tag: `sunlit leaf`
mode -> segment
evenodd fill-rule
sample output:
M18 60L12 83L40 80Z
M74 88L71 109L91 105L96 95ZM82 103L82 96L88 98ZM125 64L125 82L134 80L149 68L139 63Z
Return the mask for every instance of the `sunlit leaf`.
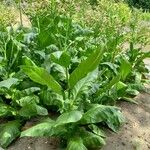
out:
M70 76L69 81L70 88L73 88L77 82L83 78L89 73L96 69L99 64L103 54L103 50L101 48L96 50L85 60L86 61L81 62L77 68L72 72Z
M56 81L55 80L45 69L40 67L34 66L22 66L23 71L29 76L32 81L33 79L33 81L43 85L46 85L57 93L60 94L62 94L62 89L58 82Z
M4 88L3 87L8 89L12 86L17 84L19 80L16 78L9 78L9 79L1 81L0 84L0 88Z
M69 142L67 148L67 150L87 150L87 149L84 145L82 139L78 137L74 138L72 138Z
M40 137L45 136L49 136L53 134L52 128L55 123L56 122L50 119L47 119L49 120L40 123L26 130L21 133L21 137L28 136L37 137L35 136Z
M82 124L97 123L101 122L105 122L109 127L110 128L114 131L116 132L122 124L124 122L124 118L122 114L117 107L111 106L99 105L95 105L95 107L93 107L90 109L85 113L84 113L82 118L81 121Z
M58 119L56 121L56 126L65 124L78 122L82 117L82 112L80 111L75 110L73 111L69 111L71 112L64 113L58 117Z

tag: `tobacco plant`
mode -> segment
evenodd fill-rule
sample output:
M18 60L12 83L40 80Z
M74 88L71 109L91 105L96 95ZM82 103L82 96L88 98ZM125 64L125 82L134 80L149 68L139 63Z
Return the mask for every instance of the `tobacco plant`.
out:
M14 140L18 137L31 136L53 136L61 138L65 143L68 150L81 149L85 150L98 148L105 144L105 135L103 129L107 127L116 133L125 120L120 110L115 105L118 100L123 100L138 103L131 98L138 94L138 91L144 90L143 82L147 79L145 74L148 72L142 60L150 56L150 52L142 52L141 48L135 48L141 36L145 40L146 37L137 34L136 26L138 19L127 21L131 14L126 17L118 11L117 16L117 20L112 20L116 16L115 7L111 1L111 7L107 7L106 3L101 13L105 19L93 24L93 27L89 26L84 26L82 21L74 21L71 9L69 14L59 11L55 1L50 5L50 10L47 8L30 16L31 28L26 28L22 26L16 29L13 26L6 29L1 29L0 40L0 116L2 119L2 124L0 124L0 145L5 148ZM41 121L34 126L26 130L21 131L26 122L36 116L41 116ZM49 117L49 112L56 112L58 116L53 119ZM126 50L122 49L124 42L129 42L130 47ZM130 29L130 33L125 29L126 25Z

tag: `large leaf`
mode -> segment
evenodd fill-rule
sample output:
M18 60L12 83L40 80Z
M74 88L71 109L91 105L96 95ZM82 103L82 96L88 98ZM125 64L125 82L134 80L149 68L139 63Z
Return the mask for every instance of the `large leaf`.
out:
M36 66L34 62L28 57L27 56L23 56L22 60L23 64L23 65L32 66Z
M88 126L92 131L93 133L97 135L105 138L107 136L103 133L105 132L102 130L97 126L93 124L92 124Z
M105 140L100 136L88 131L84 130L82 131L81 132L81 136L83 140L84 145L90 149L94 149L99 147L99 148L103 146L104 144L105 146Z
M122 123L124 122L124 118L122 114L117 107L111 106L100 105L96 105L93 107L85 113L84 113L82 118L81 121L82 124L89 124L94 123L105 122L109 127L110 128L114 131L116 132L119 128Z
M87 150L87 149L84 145L82 139L79 137L75 137L77 138L72 138L69 142L67 148L67 150Z
M1 103L0 104L0 117L9 116L16 113L14 109L11 107L5 104Z
M120 74L116 76L112 78L113 79L108 82L110 83L107 82L102 89L100 89L95 93L98 95L103 93L111 89L115 84L119 82L120 78Z
M77 68L72 72L70 76L69 81L70 88L73 88L77 82L83 78L89 73L96 69L99 64L102 57L103 51L99 49L98 49L92 53L85 61L81 62Z
M105 62L100 64L109 68L116 74L117 74L117 68L118 66L110 62Z
M21 133L21 137L28 136L37 137L35 136L40 137L45 136L49 136L53 134L52 128L55 123L56 122L50 119L47 120L32 127L26 130Z
M69 111L71 112L64 113L60 116L58 118L56 121L56 126L62 125L65 124L78 122L82 117L82 112L80 111L75 110L73 111Z
M35 92L40 91L40 88L38 87L29 87L31 88L27 88L21 91L21 93L23 93L25 95L30 95L34 93Z
M1 128L0 133L0 145L4 148L6 148L11 142L17 138L20 134L19 127L20 129L20 123L17 121L11 121L13 122L9 122L5 124L2 124L0 128Z
M22 66L23 71L29 76L32 81L33 79L33 81L43 85L46 85L54 91L59 94L62 94L62 89L58 82L56 81L55 80L45 69L40 67L34 66Z
M51 57L52 61L64 67L68 67L70 64L71 57L66 51L62 53L61 51L58 51L53 53L52 52Z
M64 103L63 96L48 90L43 90L42 92L41 90L40 97L40 101L45 105L54 106L58 106L59 108L63 106L63 101Z
M13 85L17 84L18 80L17 78L10 78L6 80L0 82L0 88L4 88L3 87L8 89Z
M47 109L36 104L31 103L30 105L30 103L25 105L19 110L19 115L25 117L30 117L38 115L42 115L43 116L48 115L48 113Z
M129 61L125 59L122 59L121 62L120 70L120 74L122 79L125 80L126 78L132 70L132 67Z
M87 94L88 87L92 86L92 84L97 77L98 73L98 72L97 68L96 70L89 74L84 78L79 81L74 87L71 92L72 92L73 98L73 100L77 100L77 99L80 95L80 93L86 92Z
M19 104L19 105L23 107L24 106L28 104L34 104L39 103L39 97L34 95L29 95L31 96L26 96L21 98L21 99L15 101Z

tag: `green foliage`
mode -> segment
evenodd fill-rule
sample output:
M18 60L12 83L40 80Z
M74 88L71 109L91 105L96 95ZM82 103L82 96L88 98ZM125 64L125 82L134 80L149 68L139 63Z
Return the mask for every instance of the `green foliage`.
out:
M61 94L61 87L54 79L51 75L49 75L47 71L42 68L35 66L22 66L23 71L34 81L38 83L43 85L47 85L49 88L53 89L56 93Z
M135 7L144 9L145 10L150 10L150 1L148 0L141 0L137 1L135 0L126 0L129 4L130 5Z
M71 139L69 142L68 147L67 145L67 150L77 150L75 149L87 150L87 148L85 147L81 138L76 138L78 137Z
M11 121L13 122L9 122L5 124L1 124L0 129L1 129L0 134L0 145L4 147L5 148L15 139L18 137L19 137L20 133L20 123L17 121Z
M149 31L147 27L141 26L142 18L142 13L135 10L131 11L127 5L121 2L115 3L113 1L102 0L91 6L88 2L83 2L79 1L70 1L47 3L47 7L39 11L29 12L31 25L28 29L23 26L18 28L10 27L1 29L0 40L0 117L6 120L6 124L1 124L0 129L0 145L5 148L16 138L20 135L20 130L29 119L35 117L42 117L42 121L21 133L21 137L28 136L55 136L64 139L67 144L67 150L82 149L94 149L101 148L105 143L105 136L104 132L101 128L101 126L108 128L115 132L119 131L119 127L124 123L124 118L119 108L113 106L120 100L125 100L134 103L138 103L131 98L138 94L140 90L144 90L143 82L146 78L148 71L145 66L143 60L150 56L150 52L143 52L142 49L149 41L148 37ZM50 118L49 112L55 112L58 116L53 119ZM129 47L124 48L125 43L129 43Z
M94 52L93 53L90 57L81 63L80 64L71 74L69 80L70 89L71 88L73 88L76 83L83 78L90 72L96 69L96 68L100 62L100 60L103 54L102 50L100 50L99 48Z
M106 123L109 127L110 128L114 131L117 131L120 126L124 121L124 119L122 115L118 109L114 107L110 106L96 105L94 106L85 113L82 118L81 123L85 124L94 123L98 123L103 121L107 122Z

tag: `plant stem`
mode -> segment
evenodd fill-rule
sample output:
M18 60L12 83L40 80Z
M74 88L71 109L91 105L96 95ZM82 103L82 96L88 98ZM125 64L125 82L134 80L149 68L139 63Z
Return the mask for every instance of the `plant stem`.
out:
M69 80L69 74L67 66L65 69L66 73L66 78L67 84L68 96L70 99L70 93Z
M19 9L20 17L20 21L21 27L23 27L23 23L22 14L21 1L21 0L19 2Z

